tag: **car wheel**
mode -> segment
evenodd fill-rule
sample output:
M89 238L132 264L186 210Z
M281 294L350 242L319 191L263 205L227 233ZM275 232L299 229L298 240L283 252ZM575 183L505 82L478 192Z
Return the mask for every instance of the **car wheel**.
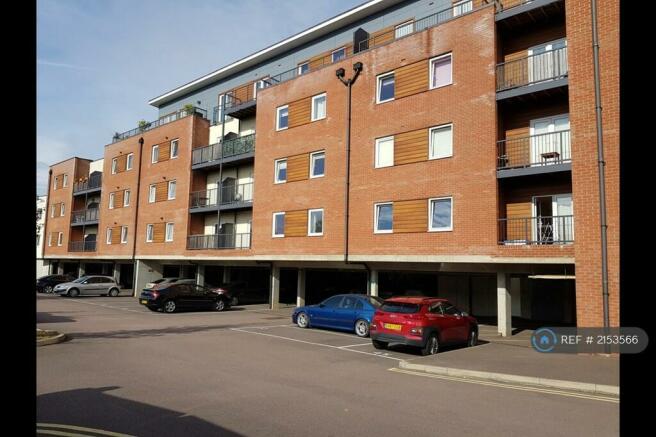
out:
M224 311L227 307L226 302L222 299L217 299L216 303L215 301L214 309L217 311Z
M437 334L433 333L427 339L425 346L421 350L421 355L425 356L428 355L433 355L438 353L439 349L439 340Z
M476 346L478 342L478 334L476 329L472 328L469 337L468 342L468 346L471 347Z
M372 340L372 343L375 349L387 349L388 343L375 340Z
M46 285L44 288L44 292L48 294L54 293L53 292L53 287L50 285Z
M355 332L358 337L362 337L363 338L368 336L369 334L369 324L366 320L362 319L360 319L356 321L355 326Z
M113 288L109 290L109 294L107 294L111 297L115 297L118 296L119 292L120 291L116 288Z
M297 325L301 328L308 328L309 326L309 319L306 313L302 312L297 315Z
M73 288L69 290L67 294L70 297L77 297L79 294L79 290L75 288Z
M167 300L164 304L163 308L165 313L172 313L176 311L177 307L176 302L173 300Z

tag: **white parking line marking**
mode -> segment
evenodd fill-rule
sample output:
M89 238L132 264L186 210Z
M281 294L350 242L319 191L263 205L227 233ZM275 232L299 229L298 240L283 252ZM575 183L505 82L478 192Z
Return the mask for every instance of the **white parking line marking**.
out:
M342 336L352 338L356 337L355 336L354 334L348 334L333 332L325 330L319 329L313 329L311 328L306 330L306 332L323 333L333 335ZM284 326L288 328L294 328L301 329L303 328L298 328L296 324L292 324Z
M340 349L344 348L355 347L369 345L371 345L371 343L357 343L359 344L347 345L343 346L339 346Z
M509 384L489 381L476 380L442 375L427 374L422 372L415 372L410 370L395 368L390 368L389 371L417 376L454 381L458 382L475 384L499 387L516 390L551 394L563 396L594 400L615 403L620 403L618 398L590 394L590 395L563 391L552 389L547 389Z
M98 434L116 437L136 437L130 435L97 429L78 426L57 424L47 423L37 423L37 427L55 428L69 430L82 431L86 431L90 432L94 434ZM50 433L54 431L48 430L37 429L37 433L46 433L43 431L50 431ZM52 435L77 435L79 434L50 434Z
M281 336L260 332L253 332L238 328L229 328L233 331L242 332L250 334L259 335L277 338L290 341L319 346L325 347L356 353L364 354L398 361L402 361L401 359L393 357L372 353L361 351L354 350L350 349L342 349L341 347L319 343L302 340Z

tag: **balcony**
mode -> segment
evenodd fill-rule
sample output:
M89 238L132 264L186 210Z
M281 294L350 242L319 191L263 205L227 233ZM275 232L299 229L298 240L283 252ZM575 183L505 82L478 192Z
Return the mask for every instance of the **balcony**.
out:
M507 139L497 142L498 155L497 168L497 177L501 178L562 171L571 171L571 154L570 133L569 129L564 131L553 132L518 138Z
M497 100L524 96L529 94L546 93L567 86L568 82L568 72L567 47L565 46L522 58L498 64L496 68L497 86Z
M228 234L190 235L187 239L187 249L190 250L217 249L249 249L250 247L251 233L230 233Z
M222 148L221 143L217 143L200 148L193 149L192 154L192 168L193 170L218 166L221 162L235 164L243 161L252 159L254 157L255 139L255 134L252 134L224 141Z
M71 226L95 225L98 224L98 208L89 208L91 209L78 210L71 212Z
M501 0L497 2L497 12L495 16L495 20L498 24L506 26L510 28L533 23L539 20L548 19L558 14L564 14L564 0Z
M574 221L572 215L564 215L562 216L543 216L535 217L503 218L498 220L499 229L499 244L504 245L543 245L570 244L574 242Z
M74 241L69 243L68 252L96 252L96 241Z
M193 110L182 109L178 111L165 115L154 121L145 123L144 125L122 133L116 133L112 139L112 143L118 142L130 137L141 134L144 132L154 129L158 127L178 120L190 115L198 114L207 120L207 111L200 108L194 107Z
M98 173L90 175L90 177L84 180L73 183L73 195L80 195L87 194L101 190L102 180L102 173Z
M219 210L230 210L248 208L252 208L253 196L253 182L241 184L224 184L220 189L215 189L203 190L190 193L190 213L205 212L210 212Z
M240 97L238 97L232 94L225 94L225 115L240 119L250 117L256 115L256 95L252 94ZM266 83L264 87L268 86L265 80L263 83ZM222 121L217 120L217 124Z

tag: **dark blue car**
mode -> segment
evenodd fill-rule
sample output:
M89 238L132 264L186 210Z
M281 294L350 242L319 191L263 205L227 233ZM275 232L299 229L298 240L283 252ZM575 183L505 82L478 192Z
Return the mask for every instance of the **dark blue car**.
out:
M377 297L358 294L343 294L333 296L316 305L310 305L296 308L292 314L292 322L302 328L315 327L320 327L351 331L360 337L367 337L369 333L369 327L376 309L382 305L383 299Z

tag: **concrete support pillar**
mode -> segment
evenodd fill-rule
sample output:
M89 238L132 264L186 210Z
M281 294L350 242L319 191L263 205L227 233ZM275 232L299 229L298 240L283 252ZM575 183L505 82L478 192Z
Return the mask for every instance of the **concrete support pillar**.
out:
M368 292L370 296L378 296L378 271L376 270L371 270L369 276L369 283Z
M231 278L231 272L230 267L226 266L224 266L223 271L223 283L226 284L230 282Z
M198 285L205 285L205 265L198 264L196 274L196 281Z
M120 283L120 276L121 268L121 264L117 263L114 263L113 276L116 282L119 283L122 288L123 284Z
M81 262L78 265L78 278L84 276L85 274L85 264Z
M280 290L280 268L274 265L271 269L270 288L271 286L270 299L270 305L272 310L277 310L280 306L279 300Z
M133 296L138 297L145 285L162 276L163 268L161 264L155 261L135 260L135 279Z
M179 276L182 278L187 278L188 274L188 266L186 265L181 265L180 268L179 272Z
M296 302L297 307L303 306L305 305L306 291L305 285L306 273L305 269L298 269L297 282L297 304Z
M57 273L59 275L63 275L64 273L64 269L63 262L61 262L58 264Z
M497 302L498 324L498 331L500 335L506 337L512 335L512 328L511 324L512 318L512 301L510 291L510 284L509 275L505 273L499 272L497 274Z

